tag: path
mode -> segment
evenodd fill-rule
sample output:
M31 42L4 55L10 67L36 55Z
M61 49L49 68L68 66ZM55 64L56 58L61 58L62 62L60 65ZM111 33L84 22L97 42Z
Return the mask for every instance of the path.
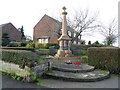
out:
M33 83L23 83L23 82L12 79L10 76L5 75L1 75L1 72L0 74L0 90L1 90L1 88L45 88L47 87L37 85ZM2 82L1 83L1 81L2 81Z
M114 76L112 76L108 79L102 80L103 81L91 82L73 82L60 80L54 79L46 79L46 83L45 83L42 85L48 87L53 88L118 88L118 85L120 82L118 83L118 77ZM120 77L119 80L120 81Z
M41 84L41 86L39 86L33 83L24 83L20 81L14 80L10 77L5 75L2 75L2 77L0 73L0 79L4 80L1 82L0 81L0 86L3 82L3 88L47 88L45 87L52 88L118 88L118 77L114 76L112 76L108 79L102 81L94 82L74 82L59 80L49 79L45 79L45 83ZM120 77L119 80L120 82ZM1 89L1 85L0 87Z

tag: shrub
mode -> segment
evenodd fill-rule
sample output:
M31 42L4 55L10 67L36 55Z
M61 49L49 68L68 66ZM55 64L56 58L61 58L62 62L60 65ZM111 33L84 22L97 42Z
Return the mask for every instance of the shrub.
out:
M97 41L96 41L92 44L88 46L95 47L101 47L105 46L101 44Z
M21 43L19 42L11 42L6 46L9 47L20 47Z
M35 43L35 48L41 49L39 48L44 48L44 44L39 43Z
M89 40L88 45L91 45L91 41L90 42Z
M120 73L119 63L120 61L120 48L110 47L92 47L88 49L88 61L89 65L92 65L96 67L97 68L109 70L111 73Z
M95 44L101 44L97 41L95 42L93 43Z
M81 44L86 45L84 44L86 43L84 39L82 42L81 40Z
M25 42L11 42L6 46L9 47L24 47L28 44Z
M13 79L17 80L21 80L19 81L23 80L23 77L18 76L18 75L6 72L2 72L3 75L10 75Z
M57 48L59 47L59 44L53 43L30 43L26 45L27 48L31 48L44 49L49 49L49 47L54 46Z
M10 41L7 33L3 33L2 36L2 46L4 46L8 45Z
M92 47L104 47L104 45L100 44L92 44L88 46Z
M27 43L28 42L21 42L21 47L26 47Z
M30 43L25 46L28 48L35 48L35 43Z
M29 67L29 64L32 63L36 62L39 58L40 57L36 54L32 52L24 50L11 50L3 49L2 52L2 60L10 63L14 63L20 65L21 68L24 68L25 65Z
M53 43L45 43L44 46L45 49L49 49L49 47L54 46L57 48L58 46L59 48L59 44Z
M2 47L2 49L6 49L19 50L24 50L33 51L34 53L34 48L30 48L22 47Z

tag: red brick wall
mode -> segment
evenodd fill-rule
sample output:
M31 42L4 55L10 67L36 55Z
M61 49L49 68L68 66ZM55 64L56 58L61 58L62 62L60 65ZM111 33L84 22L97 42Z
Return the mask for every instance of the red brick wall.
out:
M59 25L52 19L48 16L46 15L44 15L42 19L38 22L34 28L33 37L34 42L36 43L38 38L39 38L43 36L48 36L49 38L48 42L49 41L48 43L58 43L58 39L57 41L58 37L56 33L59 29Z
M2 33L8 33L8 36L10 40L22 41L21 40L21 33L16 29L17 28L12 25L14 24L9 23L2 26Z

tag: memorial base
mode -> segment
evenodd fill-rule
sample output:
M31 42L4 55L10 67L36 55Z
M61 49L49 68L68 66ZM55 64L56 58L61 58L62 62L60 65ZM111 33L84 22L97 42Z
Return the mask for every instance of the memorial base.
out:
M56 53L55 57L69 57L73 56L71 51L69 50L58 50L57 55Z

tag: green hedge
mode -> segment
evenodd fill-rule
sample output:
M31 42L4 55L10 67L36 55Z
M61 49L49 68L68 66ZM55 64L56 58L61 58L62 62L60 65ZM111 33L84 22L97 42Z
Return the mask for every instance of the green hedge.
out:
M29 43L25 46L28 48L35 48L35 43Z
M51 43L30 43L25 46L28 48L32 48L45 49L49 49L50 45L51 46L59 47L59 44Z
M6 46L9 47L24 47L28 44L25 42L11 42Z
M96 67L96 68L109 70L111 73L120 73L120 66L119 68L120 64L119 66L120 58L120 48L114 47L92 47L88 49L88 61L89 65L92 65Z
M24 50L11 50L3 49L2 52L2 60L6 62L13 63L20 65L21 68L24 68L25 65L29 67L30 63L32 63L36 62L39 58L39 56L33 52Z
M22 47L2 47L2 49L6 49L19 50L24 50L33 51L34 53L34 48L30 48Z

